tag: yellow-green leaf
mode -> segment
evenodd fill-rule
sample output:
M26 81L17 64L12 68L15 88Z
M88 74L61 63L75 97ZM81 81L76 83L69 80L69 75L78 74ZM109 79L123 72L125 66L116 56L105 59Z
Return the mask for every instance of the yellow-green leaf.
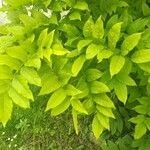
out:
M111 108L105 107L98 105L96 107L99 112L103 114L103 115L108 117L115 118L115 117L113 113Z
M78 118L77 113L73 108L72 111L73 122L76 134L78 135L78 131L79 133L78 128Z
M20 94L28 99L29 99L33 100L33 98L34 100L33 95L26 80L26 79L21 76L17 76L17 77L13 79L12 83L12 87Z
M51 114L52 116L56 116L64 112L69 108L70 104L70 98L66 98L61 104L52 109Z
M86 72L86 78L88 82L89 82L99 79L103 74L100 70L96 69L88 69Z
M89 45L92 41L93 40L80 40L78 43L77 48L79 52L85 47Z
M84 37L86 37L91 38L92 36L92 31L94 26L94 22L92 18L93 17L89 17L89 18L84 25L83 29L83 33Z
M91 93L96 94L101 93L110 92L110 88L109 90L108 86L101 82L97 81L93 81L91 84Z
M110 129L109 122L109 118L98 112L97 115L97 117L99 121L103 127L109 130Z
M20 72L23 77L31 84L38 85L36 86L41 86L41 80L38 74L37 75L37 71L33 68L25 67L23 67Z
M58 81L57 76L51 71L47 71L47 73L43 73L45 74L41 77L42 86L40 87L42 87L40 91L39 95L43 95L48 94L56 90L61 86L59 82Z
M114 87L115 93L119 100L125 104L127 100L127 96L128 94L126 84L122 83L118 81L114 82Z
M113 52L109 50L104 49L104 50L99 51L97 55L97 58L100 63L103 59L107 59L110 58L113 54Z
M80 1L77 1L74 7L75 9L84 10L88 10L89 8L88 9L88 5L85 1L81 0L78 0Z
M76 11L72 12L69 16L70 20L81 20L81 15L79 11Z
M97 39L102 39L104 35L104 27L103 22L101 17L99 17L96 22L93 28L93 37Z
M25 98L24 96L20 94L12 87L11 87L8 92L9 96L11 97L13 102L19 106L25 108L30 108L30 104L29 99Z
M143 63L150 62L150 49L141 49L143 50L139 50L135 52L132 56L132 58L131 58L133 62L138 63Z
M12 101L10 97L6 94L2 95L4 94L0 95L0 123L1 121L3 125L5 128L6 124L11 117L11 115L13 107Z
M22 63L18 60L5 54L4 55L0 55L0 65L6 65L10 67L11 68L16 70L20 68L21 64Z
M138 43L141 37L141 33L135 33L131 35L130 35L127 37L125 39L122 44L121 48L122 52L123 55L127 55L130 51L134 49Z
M93 121L92 122L92 130L94 134L94 135L96 138L97 140L99 137L102 133L104 129L104 127L100 124L99 120L95 114Z
M111 99L105 94L98 94L93 96L93 100L98 104L104 107L112 108L116 108L115 107Z
M15 46L7 48L6 52L8 55L21 61L24 62L27 60L27 52L20 46Z
M82 93L82 91L81 91L72 85L70 84L68 84L65 89L66 92L68 96L74 96Z
M125 63L125 58L122 56L118 55L114 55L111 59L110 64L110 72L111 76L115 76L113 75L118 74L123 67Z
M114 24L110 30L108 34L108 44L110 49L114 49L116 46L117 42L118 42L120 37L121 29L122 22L120 22L115 24Z
M48 111L48 110L53 108L59 105L63 102L67 95L66 94L65 90L62 88L60 88L54 92L51 96L47 104L46 111Z
M74 109L79 112L82 113L88 114L83 105L80 101L80 100L72 98L74 99L71 100L71 104L73 108Z
M8 66L0 65L0 79L12 79L13 77L12 71L11 70Z
M145 124L143 123L139 124L137 124L135 128L134 138L137 139L139 139L146 133L147 129Z
M74 62L72 66L72 73L74 77L78 75L79 72L82 68L85 61L86 60L84 55L82 55L78 57Z
M86 57L87 59L91 59L97 55L99 51L100 50L104 47L102 46L101 46L94 44L90 44L87 49L86 52Z

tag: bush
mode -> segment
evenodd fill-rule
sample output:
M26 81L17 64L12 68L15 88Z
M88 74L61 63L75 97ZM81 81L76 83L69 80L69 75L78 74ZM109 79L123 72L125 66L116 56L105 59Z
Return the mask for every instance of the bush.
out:
M45 110L51 113L51 116L56 116L62 113L66 114L68 113L72 115L75 132L79 134L78 123L79 117L92 118L91 126L94 136L98 139L102 140L101 146L103 150L109 149L135 149L137 148L147 150L149 149L150 111L150 36L150 1L142 0L80 0L21 0L13 0L15 1L5 0L6 5L1 8L1 11L6 12L9 23L0 26L0 120L5 128L7 122L11 117L13 106L19 106L23 108L30 108L30 101L41 98L47 104L43 106ZM44 96L49 97L47 101ZM80 131L84 129L80 128Z

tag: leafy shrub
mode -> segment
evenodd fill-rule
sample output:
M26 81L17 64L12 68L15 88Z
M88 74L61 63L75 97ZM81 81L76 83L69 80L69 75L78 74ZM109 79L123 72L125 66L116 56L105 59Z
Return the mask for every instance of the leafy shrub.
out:
M10 23L0 26L0 116L0 120L4 127L11 116L14 104L24 108L30 108L30 101L34 101L34 99L45 95L50 96L44 111L50 111L52 116L56 116L68 110L71 110L75 131L78 135L78 116L93 117L91 127L95 137L98 139L100 137L107 140L102 145L102 149L110 149L111 147L125 149L125 144L129 144L132 148L142 146L132 142L132 136L136 139L140 139L148 143L150 126L150 48L150 2L145 0L92 0L44 0L13 0L5 0L6 4L0 11L8 12L6 13ZM143 149L149 148L146 143ZM32 95L35 89L36 94Z

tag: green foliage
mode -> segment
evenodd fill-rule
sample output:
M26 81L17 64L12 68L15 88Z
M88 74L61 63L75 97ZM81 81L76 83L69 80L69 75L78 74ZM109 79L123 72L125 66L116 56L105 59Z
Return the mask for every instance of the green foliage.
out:
M103 149L125 149L124 143L128 140L129 147L133 147L129 140L134 141L131 137L132 135L136 140L147 136L150 129L150 111L149 107L150 93L150 24L150 12L149 3L145 0L140 0L137 2L134 0L99 0L92 2L88 0L50 0L42 1L32 0L14 1L6 0L6 5L0 10L6 12L10 22L0 27L0 104L0 120L4 127L11 117L14 104L24 108L30 108L30 102L46 94L49 98L44 111L50 111L52 116L56 116L66 111L71 110L75 131L78 135L81 129L78 126L80 116L88 118L92 116L93 119L91 127L95 137L103 139L105 142L102 146ZM38 89L36 94L32 94L34 85ZM124 132L128 132L127 137L124 136ZM118 140L114 140L117 136ZM135 130L133 127L135 123Z

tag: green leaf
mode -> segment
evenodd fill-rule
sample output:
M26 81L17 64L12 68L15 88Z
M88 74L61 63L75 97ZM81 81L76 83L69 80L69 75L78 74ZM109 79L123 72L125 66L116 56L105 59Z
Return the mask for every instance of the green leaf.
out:
M79 51L76 49L71 51L69 51L71 52L67 54L67 57L70 58L77 57L79 55Z
M123 67L125 63L125 58L121 56L117 55L115 55L111 58L110 65L110 72L111 76L115 76L113 75L118 74Z
M143 105L139 105L133 108L137 113L142 114L147 114L147 106Z
M74 96L82 93L82 91L81 91L72 85L70 84L68 84L65 89L66 92L68 96Z
M10 81L8 80L0 80L0 94L4 94L4 93L8 92L8 90L10 85Z
M102 39L104 35L104 27L103 22L101 17L99 17L96 22L93 28L93 37L97 39Z
M113 54L113 52L112 51L103 49L104 50L99 51L97 55L97 58L100 63L103 59L107 59L110 58Z
M96 94L101 93L110 92L109 88L108 87L108 86L101 82L97 81L93 81L91 84L91 93Z
M97 55L99 51L100 50L104 47L103 46L94 44L90 44L87 49L86 52L86 59L91 59Z
M0 54L4 53L9 46L11 46L14 40L15 39L10 36L0 36Z
M37 70L36 72L34 68L24 67L23 67L20 72L23 77L31 84L38 85L36 86L41 86L41 80L38 74L37 75Z
M6 94L2 95L0 95L0 123L1 121L4 127L6 126L6 124L11 117L11 113L12 113L13 106L11 98Z
M95 113L95 105L93 101L92 97L88 97L90 98L86 98L83 103L84 108L87 110L88 114L89 115L93 113L94 111Z
M17 60L16 59L11 57L7 55L0 55L0 65L6 65L13 69L17 70L17 68L18 70L21 65L21 62Z
M58 25L58 19L56 14L54 13L53 12L49 20L49 23L56 25Z
M150 118L146 118L144 122L147 127L148 130L150 130Z
M89 10L88 5L84 0L81 0L77 1L74 7L75 9L84 10Z
M115 118L114 114L113 113L111 108L108 108L98 105L96 107L99 112L103 114L103 115L108 117Z
M43 42L43 47L47 49L49 49L52 45L54 37L55 30L54 30L49 33L47 35L44 41Z
M32 1L30 0L21 0L23 1L16 0L12 1L10 0L6 0L6 3L10 5L14 8L16 8L20 6L26 5Z
M26 14L21 14L19 17L20 21L21 20L25 27L27 33L28 32L32 30L38 26L38 22L36 22L36 21L33 17L29 16Z
M77 48L79 52L85 47L89 45L92 41L93 40L80 40L78 43Z
M78 75L78 74L82 68L84 64L85 60L86 60L84 55L80 55L74 62L72 66L72 73L74 77Z
M114 49L116 46L117 42L118 42L120 37L121 29L122 22L120 22L115 24L114 24L110 30L108 34L108 44L110 49Z
M33 67L39 69L41 66L41 62L40 58L35 56L36 57L33 56L32 58L28 59L28 60L25 64L25 66L29 67Z
M50 49L44 49L43 51L43 55L51 64L51 57L53 53L53 51L50 47Z
M125 104L127 100L127 96L128 94L126 85L120 82L116 82L118 81L114 82L114 87L115 93L119 100Z
M138 63L143 63L150 62L150 49L141 49L143 50L139 50L135 52L132 56L132 58L131 58L133 62Z
M92 130L94 134L94 135L96 138L97 140L99 137L102 133L104 129L104 128L100 123L96 115L95 115L93 120L92 123Z
M116 78L118 81L129 86L136 86L136 82L128 75L124 73L121 73L117 75Z
M122 44L121 48L123 56L124 55L126 55L132 50L136 47L141 37L141 33L135 33L131 35L130 35L127 37L125 39Z
M107 23L106 25L106 29L110 29L114 24L118 22L118 15L116 14L111 17L110 18Z
M60 44L62 43L56 43L52 46L53 52L53 54L59 56L61 56L69 53L71 53Z
M134 138L137 139L141 138L146 132L147 131L146 126L144 123L140 123L142 124L137 124L135 128Z
M112 150L119 150L119 149L116 143L111 141L108 141L109 148ZM125 1L121 1L119 2L123 2ZM119 144L120 144L120 143L119 142ZM124 150L125 150L125 149L124 148Z
M136 117L132 117L134 118L129 119L129 121L135 124L139 124L143 123L146 119L144 115L139 115Z
M148 17L149 15L150 17L150 9L149 5L145 2L147 1L142 1L142 7L143 15Z
M139 67L146 72L150 73L150 62L146 63L142 63L138 64Z
M62 103L65 99L67 95L66 94L65 90L61 88L60 88L54 92L51 96L47 104L46 111L48 111L50 109L54 108Z
M73 122L76 134L78 135L78 131L79 133L78 128L78 120L77 116L78 118L77 113L73 108L72 111Z
M109 130L110 129L109 122L109 118L98 112L97 115L97 117L99 121L103 127Z
M130 34L143 31L145 27L148 23L148 20L145 18L139 18L129 24L127 28L127 33L131 33Z
M86 78L88 82L89 82L99 79L103 74L100 70L96 69L88 69L86 72Z
M60 83L59 83L57 78L55 74L51 71L47 71L47 73L44 73L42 77L41 78L42 86L40 87L42 87L40 91L39 95L43 95L48 94L56 90L61 86Z
M50 4L51 4L52 0L47 0L43 2L47 8Z
M73 11L69 16L70 20L81 20L81 15L79 11Z
M21 76L17 76L17 77L13 79L12 83L12 87L20 94L28 99L29 99L33 100L33 98L34 100L33 95L30 89L26 80L27 79L25 79Z
M21 61L24 62L27 60L27 52L20 46L13 46L8 48L7 48L6 52L8 55Z
M89 18L84 25L83 29L83 33L84 37L86 37L91 38L92 36L92 31L94 26L94 22L92 18L93 17L89 17Z
M70 104L70 98L66 98L61 104L52 109L51 114L52 116L56 116L64 112L69 108Z
M78 98L83 98L87 96L88 96L89 92L89 88L87 82L82 78L80 79L79 80L77 84L77 90L78 88L81 92L82 90L82 93L78 95L75 96Z
M11 70L8 66L0 65L0 79L12 79L13 77L12 71Z
M104 107L112 108L116 108L115 107L111 99L105 94L98 94L93 96L93 100L98 104Z
M26 98L22 95L18 93L15 89L11 87L8 92L9 96L11 97L13 102L19 106L23 108L30 108L30 104L29 99Z
M73 108L73 109L81 113L88 114L83 105L80 101L80 100L72 98L74 99L71 100L71 104Z
M149 105L150 105L149 97L143 97L136 99L139 100L137 101L141 103L140 104L148 106Z

